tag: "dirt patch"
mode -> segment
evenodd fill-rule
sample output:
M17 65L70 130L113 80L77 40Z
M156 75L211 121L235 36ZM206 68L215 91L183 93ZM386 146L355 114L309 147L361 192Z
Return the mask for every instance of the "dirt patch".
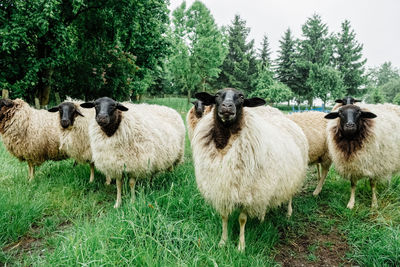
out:
M341 235L336 229L332 229L329 233L324 233L316 229L312 229L310 228L306 235L287 240L284 244L279 245L277 248L278 253L275 258L275 261L282 264L283 267L302 266L351 266L351 262L344 257L349 248L344 236Z

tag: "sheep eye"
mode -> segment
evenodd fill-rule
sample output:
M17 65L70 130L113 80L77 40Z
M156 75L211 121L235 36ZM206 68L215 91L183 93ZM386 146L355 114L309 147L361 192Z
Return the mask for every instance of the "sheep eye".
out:
M242 95L239 95L240 99L244 99L244 95L240 94Z

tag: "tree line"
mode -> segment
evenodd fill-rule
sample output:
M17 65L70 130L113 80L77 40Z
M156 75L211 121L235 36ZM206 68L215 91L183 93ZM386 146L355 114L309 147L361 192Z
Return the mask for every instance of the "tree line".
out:
M219 88L234 87L248 94L263 97L270 103L277 103L294 99L299 103L306 102L312 106L314 98L320 98L324 102L345 95L364 97L370 102L400 102L399 71L388 62L366 71L366 61L362 53L363 45L357 41L356 34L348 20L342 22L340 33L331 33L319 14L311 15L301 27L302 35L297 39L288 28L282 35L276 60L272 60L268 36L265 35L258 50L253 40L249 40L250 29L239 15L235 15L230 25L221 27L217 25L209 9L199 0L189 6L184 2L170 13L167 1L159 0L34 0L30 1L16 0L6 0L0 3L0 70L0 88L8 90L12 98L21 97L33 104L35 100L42 106L47 105L52 98L69 96L88 100L107 95L119 100L138 99L144 95L163 95L168 94L185 95L190 99L193 93L199 91L214 91Z

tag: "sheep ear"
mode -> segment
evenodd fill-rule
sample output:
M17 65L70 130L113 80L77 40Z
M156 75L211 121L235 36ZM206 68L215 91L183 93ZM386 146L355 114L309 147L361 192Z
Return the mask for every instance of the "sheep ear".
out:
M191 104L195 105L196 103L196 101L191 101Z
M84 116L80 111L79 109L75 109L75 113L79 115L80 116L84 117Z
M343 100L342 99L338 99L334 101L337 103L342 103L343 105Z
M332 112L328 114L323 118L328 119L334 119L339 117L339 113L337 112Z
M0 99L0 108L1 106L12 107L13 105L13 101L9 99Z
M53 107L47 110L50 112L58 112L59 110L59 106L54 106L56 107Z
M81 107L86 108L93 108L95 106L94 103L95 102L88 102L80 104Z
M377 117L377 115L371 112L363 111L361 111L361 118L372 119Z
M203 105L212 105L216 103L215 100L215 96L212 95L208 93L204 92L198 92L200 93L196 93L195 96L197 99L203 102Z
M361 102L361 100L358 100L354 99L354 103L359 102Z
M256 97L253 98L245 99L243 105L245 107L253 107L262 106L266 104L266 101L263 99Z
M121 104L119 103L118 102L116 108L122 111L128 111L129 109Z

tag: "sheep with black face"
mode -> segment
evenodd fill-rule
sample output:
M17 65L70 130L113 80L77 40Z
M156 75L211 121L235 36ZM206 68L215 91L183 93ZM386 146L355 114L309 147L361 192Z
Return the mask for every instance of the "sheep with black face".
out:
M240 234L238 249L245 250L245 242L244 231L247 217L256 217L263 221L267 209L288 202L288 216L292 213L291 201L292 197L300 188L305 177L308 159L308 143L301 129L278 110L264 105L265 101L259 98L245 98L241 92L232 88L226 88L213 95L204 92L196 94L196 98L200 100L206 105L215 105L212 112L204 116L199 122L194 131L192 146L196 180L199 190L203 196L220 214L222 218L222 233L220 245L224 245L228 239L227 227L229 215L236 209L240 207L241 211L239 216Z
M189 140L192 140L193 136L193 133L194 129L201 118L212 110L212 106L210 105L205 106L203 102L199 100L196 100L192 102L193 106L188 112L186 118L188 133Z
M366 177L370 179L372 194L372 200L371 207L377 207L376 188L376 182L389 180L392 175L400 171L400 135L398 134L400 130L400 107L388 104L380 105L356 105L348 104L341 107L337 110L328 114L324 117L333 121L328 122L327 131L327 137L329 151L337 172L343 177L351 181L351 195L347 207L353 209L355 202L355 194L356 184L359 179Z
M352 105L356 103L361 102L361 100L358 100L350 96L347 96L342 99L336 99L335 102L336 103L332 109L333 112L335 110L342 106L351 104Z
M20 99L11 100L9 99L0 99L0 132L4 145L11 154L22 161L27 161L29 170L28 173L29 180L34 179L35 166L41 165L44 161L51 160L61 160L67 158L66 154L59 149L60 145L59 137L61 133L58 124L58 119L55 114L51 114L44 110L38 110L31 107L24 101Z
M82 109L80 106L84 101L74 100L68 97L67 100L59 105L48 110L50 112L59 112L59 118L61 131L60 140L60 149L66 152L68 156L80 163L90 163L90 175L89 182L94 182L94 163L92 157L92 153L90 145L89 135L88 131L89 123L95 116L95 111L91 109ZM106 184L110 184L110 179L107 178Z
M137 178L149 178L153 173L170 169L183 160L184 152L184 148L185 128L181 116L174 110L165 106L142 104L119 103L108 97L102 97L93 102L82 103L80 107L89 108L95 108L96 113L95 118L89 124L89 135L93 158L96 168L109 177L116 180L117 188L117 199L114 207L117 208L121 205L121 194L122 178L124 171L130 178L129 184L131 189L131 198L133 202L135 198L134 189Z

